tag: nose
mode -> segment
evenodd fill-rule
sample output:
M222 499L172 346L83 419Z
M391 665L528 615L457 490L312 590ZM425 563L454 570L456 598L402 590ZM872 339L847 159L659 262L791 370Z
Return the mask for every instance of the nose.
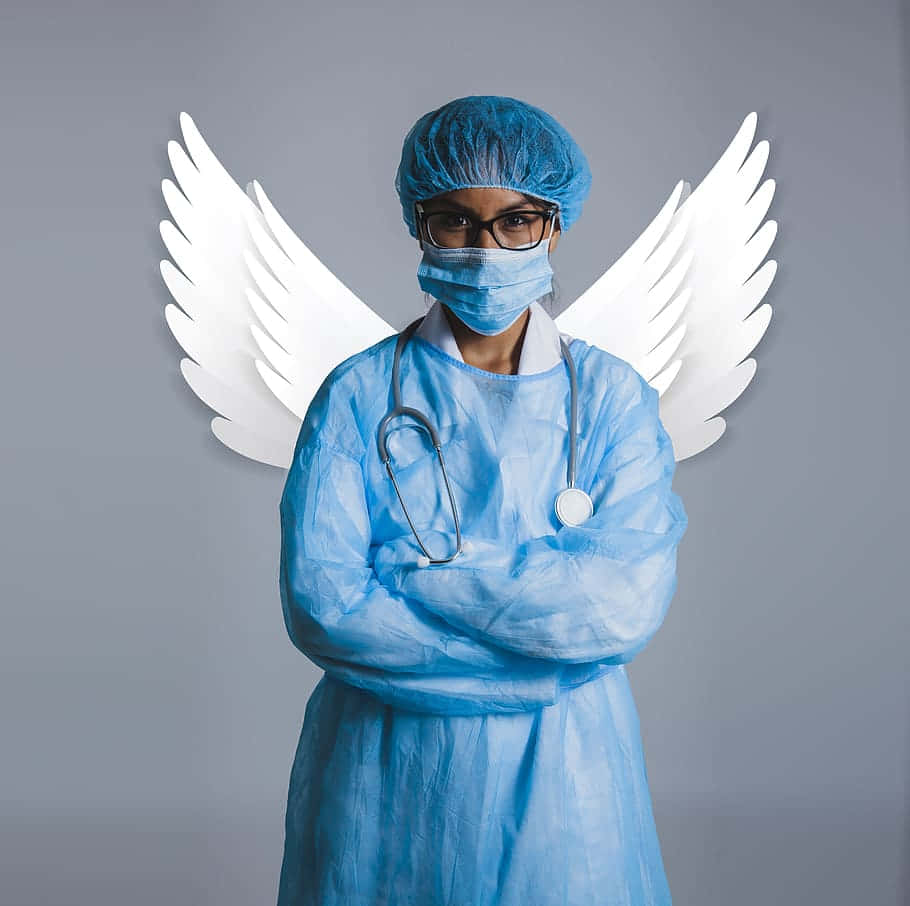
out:
M474 247L485 248L498 248L499 246L494 237L489 227L485 227L480 229L474 243Z

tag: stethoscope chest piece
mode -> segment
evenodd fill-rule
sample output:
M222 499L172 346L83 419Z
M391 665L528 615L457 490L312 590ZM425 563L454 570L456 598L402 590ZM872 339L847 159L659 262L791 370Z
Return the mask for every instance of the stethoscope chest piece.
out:
M564 526L577 526L583 524L593 513L594 509L592 500L586 492L576 487L566 487L558 494L555 501L555 509L557 517Z

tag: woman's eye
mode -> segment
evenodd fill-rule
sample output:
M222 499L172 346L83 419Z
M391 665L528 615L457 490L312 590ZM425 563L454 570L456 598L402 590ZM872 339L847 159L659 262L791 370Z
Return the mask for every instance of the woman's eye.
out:
M507 229L525 229L538 223L541 219L540 215L529 212L530 213L519 213L511 215L504 219L504 227Z

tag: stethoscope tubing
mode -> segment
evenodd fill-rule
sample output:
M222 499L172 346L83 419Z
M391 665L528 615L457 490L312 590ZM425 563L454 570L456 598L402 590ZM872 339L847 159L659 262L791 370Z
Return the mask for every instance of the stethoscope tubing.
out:
M441 449L441 443L437 432L427 416L416 408L403 405L400 381L400 362L403 349L423 320L420 316L399 333L394 353L391 380L393 405L380 421L377 433L377 443L379 456L392 482L409 525L428 563L437 564L450 562L462 552L463 546L457 508ZM452 511L456 535L456 551L448 557L433 558L422 541L406 506L393 470L387 444L387 432L389 423L394 419L405 415L416 420L429 434L441 467ZM560 336L559 340L563 359L568 367L570 387L569 450L567 470L568 488L575 488L577 433L577 374L573 358L564 340Z

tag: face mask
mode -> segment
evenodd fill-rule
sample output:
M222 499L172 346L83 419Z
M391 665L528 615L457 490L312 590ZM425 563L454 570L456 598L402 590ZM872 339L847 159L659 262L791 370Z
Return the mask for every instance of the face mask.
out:
M549 242L545 239L534 248L520 251L498 248L437 248L426 241L417 274L420 287L450 308L457 317L475 332L485 335L496 335L510 327L530 304L551 290L553 272L549 262Z

